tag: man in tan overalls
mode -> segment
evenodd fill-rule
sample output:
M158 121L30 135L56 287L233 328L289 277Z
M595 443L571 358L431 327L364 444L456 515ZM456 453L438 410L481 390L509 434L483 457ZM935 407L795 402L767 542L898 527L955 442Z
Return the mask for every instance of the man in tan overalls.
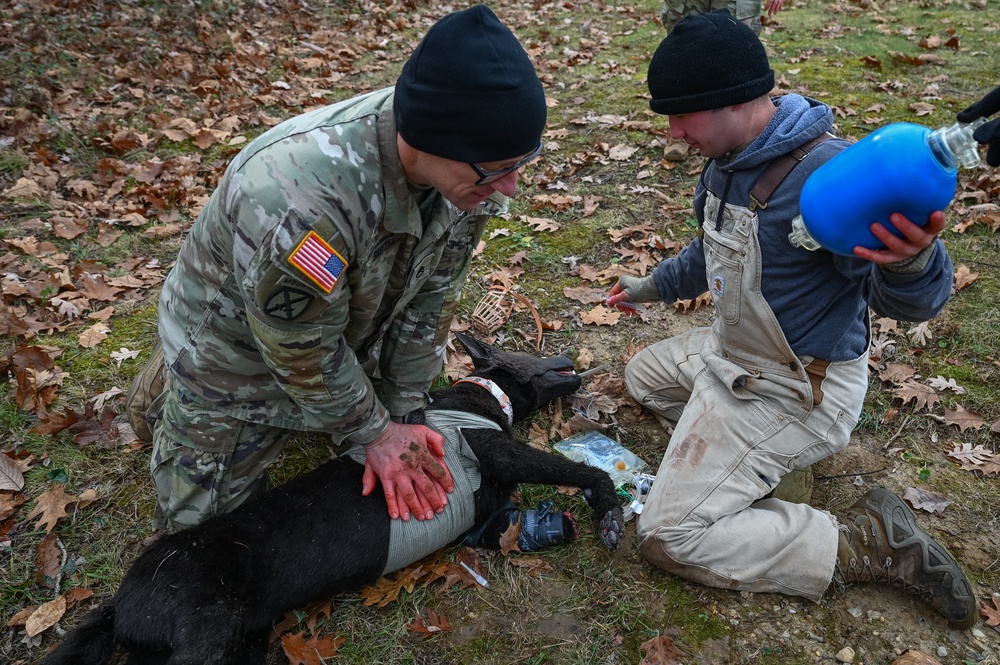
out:
M934 212L922 228L896 213L890 219L902 238L875 222L871 230L887 247L879 252L858 247L851 257L793 247L787 239L803 182L813 171L849 145L829 135L834 123L829 107L794 93L771 99L774 78L764 48L752 31L724 10L684 18L660 44L648 68L651 110L668 116L671 135L709 159L696 188L694 206L701 228L698 239L643 278L623 277L610 292L608 304L633 312L621 302L673 302L711 291L716 316L713 324L652 344L634 356L626 368L626 387L672 434L637 526L641 552L650 562L681 577L719 588L798 595L818 602L828 589L861 582L879 582L901 587L927 601L956 628L969 628L978 611L974 591L955 559L918 524L899 496L882 488L866 493L843 516L770 496L782 478L846 447L866 397L870 307L882 317L921 322L938 316L951 294L953 266L937 234L944 228L944 213ZM757 183L770 182L763 195Z

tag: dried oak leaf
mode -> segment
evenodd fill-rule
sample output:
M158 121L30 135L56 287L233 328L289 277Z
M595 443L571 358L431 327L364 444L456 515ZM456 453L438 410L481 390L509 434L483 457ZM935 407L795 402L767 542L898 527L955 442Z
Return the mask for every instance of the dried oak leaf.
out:
M639 149L638 147L621 144L608 148L607 153L609 158L616 161L625 161L631 158Z
M4 520L13 515L20 506L29 501L31 497L26 493L20 492L16 494L0 494L0 521ZM1 533L3 528L0 528Z
M920 651L912 649L907 649L900 657L893 661L891 665L941 665L940 661Z
M589 419L595 421L599 420L601 413L605 413L614 414L618 409L618 404L610 397L605 395L582 390L579 390L571 396L571 405L573 409L587 417Z
M40 416L36 425L32 427L29 431L35 434L56 434L68 428L79 421L80 416L75 411L65 406L62 414L54 413L49 413L44 416Z
M283 634L302 624L313 634L320 618L332 616L332 602L326 598L311 603L299 609L289 612L277 623L272 625L268 642L272 643Z
M0 452L0 490L13 491L19 491L23 488L24 482L23 474L21 470L14 460L5 453Z
M610 228L606 231L614 244L626 238L633 235L640 235L645 236L652 235L656 229L655 225L651 222L644 222L639 224L626 227L619 229Z
M500 551L504 556L508 556L512 552L521 552L519 545L519 537L522 525L521 520L521 516L519 513L517 521L511 524L500 537Z
M994 627L1000 625L1000 604L996 595L990 598L991 606L984 601L980 601L980 613L986 620L987 626Z
M695 312L703 306L708 306L712 304L711 294L706 292L693 299L683 300L677 300L673 305L676 314Z
M36 580L41 586L54 589L61 569L61 554L57 544L57 537L55 533L50 533L36 545Z
M426 584L430 584L434 581L443 580L443 584L439 586L438 590L435 592L435 596L440 596L452 587L457 584L463 589L477 586L474 577L460 565L454 562L448 561L441 561L433 568L433 579L427 579Z
M888 363L885 368L878 373L880 380L887 383L903 384L908 380L914 378L917 374L915 369L911 366L904 363Z
M603 305L599 305L591 310L581 314L581 319L584 324L607 325L616 325L623 314L621 311L613 310Z
M295 634L287 634L281 636L282 647L290 665L323 665L327 659L336 656L338 648L347 640L345 636L314 636L308 639L305 638L305 631Z
M906 489L903 496L915 509L923 510L930 513L934 513L943 514L944 511L951 502L942 495L938 493L926 490L911 487Z
M403 589L412 591L414 582L403 575L398 575L391 577L382 576L373 584L364 586L360 593L365 606L376 605L381 608L396 600Z
M592 420L581 414L575 413L570 419L565 422L558 428L557 432L560 439L565 439L579 432L603 429L604 425Z
M936 35L928 35L918 40L918 45L922 48L929 50L939 49L942 44L941 37Z
M385 576L376 580L375 584L364 586L358 594L364 599L364 606L376 605L383 607L396 600L403 589L411 593L418 583L430 584L445 575L435 567L445 551L442 549L395 573L391 577Z
M83 446L93 444L100 449L112 448L119 442L119 432L115 419L117 415L111 407L105 406L99 418L96 417L92 403L87 403L84 415L67 429L75 433L72 440L78 445Z
M7 620L7 628L20 628L24 627L28 619L39 607L34 605L30 605L17 612Z
M119 295L124 289L110 285L103 274L84 274L77 278L77 285L79 292L91 300L110 302L117 300Z
M554 571L554 567L547 561L543 559L535 557L518 557L516 558L511 558L507 560L509 564L526 571L529 575L536 576L542 573Z
M913 344L923 347L934 337L930 329L930 323L925 321L915 326L909 330L908 334Z
M71 240L87 231L89 224L87 220L63 216L53 216L50 220L54 235L64 239Z
M584 217L593 215L600 206L599 202L604 198L598 195L585 195L583 198L583 213Z
M467 572L462 566L463 563L478 575L485 578L486 574L485 568L479 553L475 548L467 546L463 546L455 553L455 562L467 577L470 584L462 586L465 588L468 586L478 585L472 575Z
M936 390L950 390L957 394L962 394L966 393L966 389L958 385L954 378L948 379L940 375L928 379L928 384Z
M553 220L545 218L539 218L527 216L522 218L524 222L533 227L536 232L553 232L560 229L561 225L557 222Z
M86 490L78 496L67 495L63 490L65 483L59 483L52 489L40 495L37 500L35 508L24 518L28 521L37 517L39 525L45 525L47 534L51 532L59 519L70 516L68 509L75 511L84 507L95 501L97 497L96 492L92 489Z
M640 661L640 665L680 665L688 660L686 654L676 647L671 638L661 635L648 640L639 646L645 653L644 658Z
M893 391L893 397L899 399L905 403L914 402L914 409L919 410L923 409L928 411L934 408L939 402L939 398L936 392L930 387L912 380L908 380L899 387Z
M983 466L994 461L994 457L993 453L980 444L973 447L971 443L956 444L956 447L947 453L947 455L958 461L964 470L981 470Z
M884 361L895 354L895 342L892 338L885 334L879 334L873 337L869 351L869 365L872 365L872 360Z
M447 618L432 609L426 609L427 620L426 623L419 614L406 626L412 631L421 634L424 639L428 638L437 633L444 631L452 630Z
M882 64L879 58L870 55L862 58L861 57L861 61L865 67L878 70L882 70Z
M536 423L532 423L528 435L528 442L531 446L540 450L547 451L549 450L549 435L541 426Z
M60 620L67 610L67 601L65 597L61 595L53 600L43 604L36 609L28 618L25 624L25 630L28 637L34 637L38 635L56 624Z
M21 409L44 416L47 406L54 400L63 380L67 375L55 363L55 357L47 348L35 345L19 347L10 357L11 364L17 384L16 401Z
M552 332L557 331L561 329L563 325L562 321L558 319L554 319L550 320L540 316L541 326L542 330Z
M979 277L979 273L971 273L969 269L966 265L962 264L958 266L955 272L954 279L954 287L956 291L966 288L976 282Z
M67 602L67 608L71 608L84 601L93 597L94 593L91 589L81 588L75 588L64 594Z
M98 322L83 331L78 337L78 342L81 347L86 348L91 348L99 344L110 335L110 330L105 322Z
M960 405L956 405L956 410L953 411L944 407L945 423L952 425L956 425L963 433L969 429L978 429L986 424L983 418L973 412L967 411Z
M888 317L881 317L873 320L873 327L878 329L878 331L885 334L898 332L898 321Z

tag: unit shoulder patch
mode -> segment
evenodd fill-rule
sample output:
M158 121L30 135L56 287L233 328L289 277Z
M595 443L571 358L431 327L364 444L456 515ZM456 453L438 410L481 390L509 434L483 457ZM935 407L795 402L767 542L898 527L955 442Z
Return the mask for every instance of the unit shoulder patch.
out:
M303 290L285 286L272 292L265 304L264 311L266 315L290 321L297 319L306 311L315 299L313 294Z

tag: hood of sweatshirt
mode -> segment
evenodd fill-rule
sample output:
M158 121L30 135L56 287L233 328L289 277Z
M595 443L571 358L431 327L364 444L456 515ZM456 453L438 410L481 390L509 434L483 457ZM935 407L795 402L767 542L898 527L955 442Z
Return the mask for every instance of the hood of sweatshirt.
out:
M751 169L788 152L814 138L833 129L833 117L829 107L818 101L796 94L787 94L773 100L776 106L776 112L762 133L742 151L729 160L722 158L715 160L718 167L725 171L733 171Z

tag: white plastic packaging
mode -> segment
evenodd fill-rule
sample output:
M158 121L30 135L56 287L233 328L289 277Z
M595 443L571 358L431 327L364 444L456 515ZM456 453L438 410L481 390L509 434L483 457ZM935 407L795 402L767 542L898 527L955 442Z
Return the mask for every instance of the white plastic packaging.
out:
M648 473L649 467L647 463L616 441L594 430L576 434L554 445L555 449L570 459L599 468L609 473L616 487L632 482L637 474Z

